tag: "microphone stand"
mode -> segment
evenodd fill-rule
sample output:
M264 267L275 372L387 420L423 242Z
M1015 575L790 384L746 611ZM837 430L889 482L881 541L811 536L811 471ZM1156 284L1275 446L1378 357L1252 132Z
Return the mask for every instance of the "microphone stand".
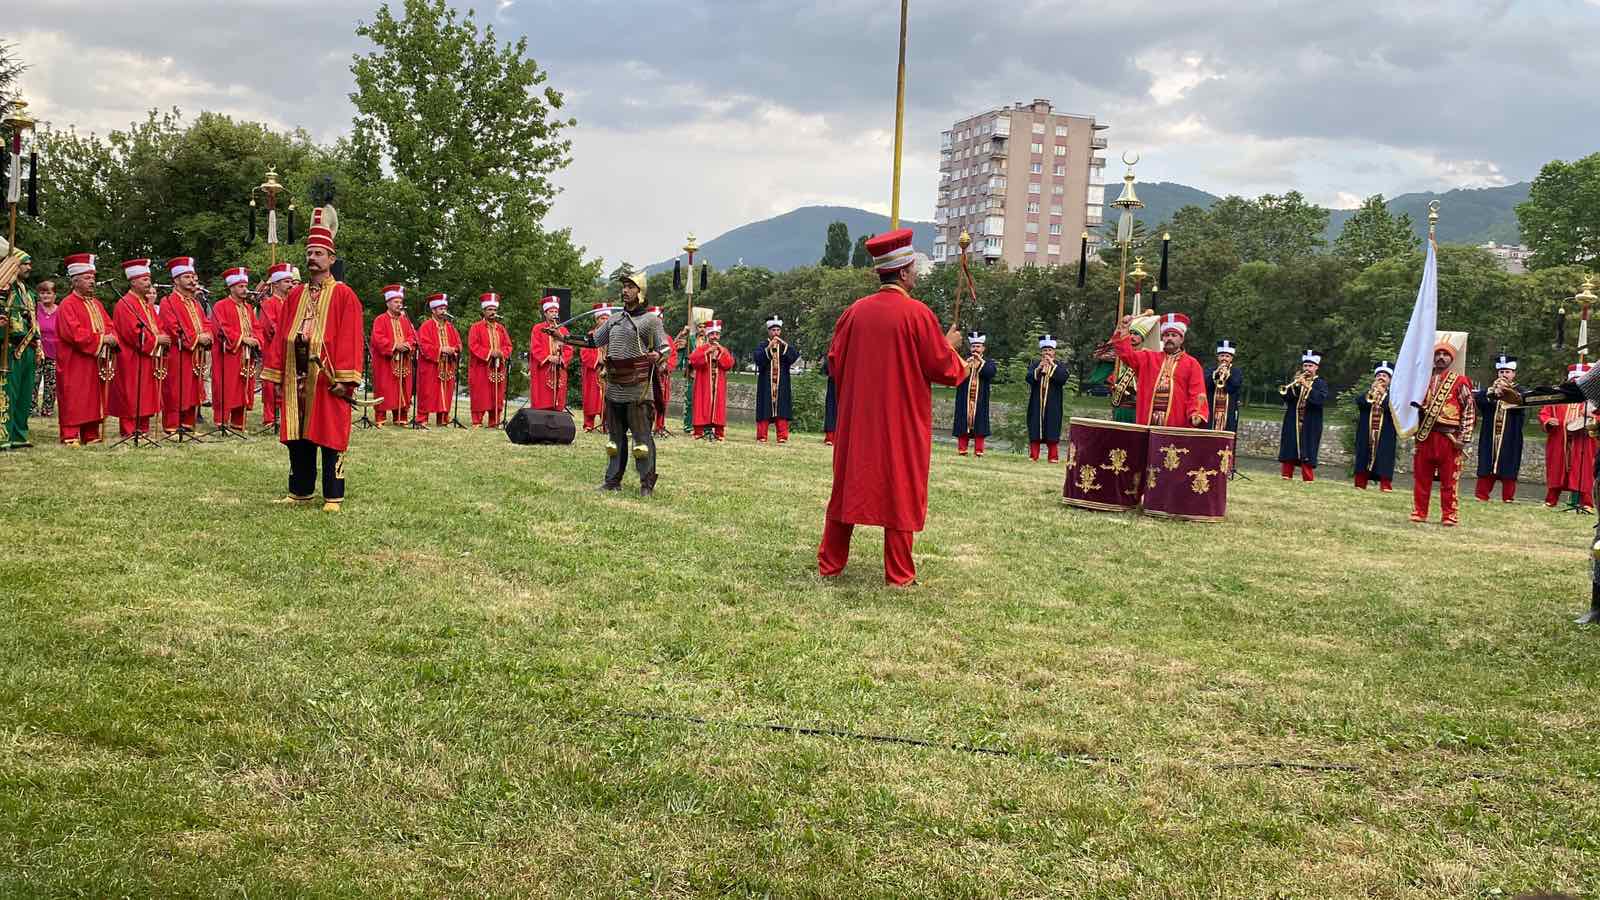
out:
M182 423L181 413L186 401L187 373L182 367L182 351L186 333L181 324L176 325L177 337L176 349L171 353L178 368L178 373L169 373L169 377L175 374L179 379L177 421L176 431L164 438L164 442L171 441L179 444L199 442L199 438L194 431Z
M207 438L220 441L231 437L243 440L249 440L243 430L233 427L229 422L229 410L227 402L226 341L225 335L221 341L215 343L212 361L214 379L217 388L212 405L214 424L214 429L207 434ZM244 363L244 346L241 339L239 347L241 374ZM216 321L214 314L211 321ZM220 333L220 328L215 329Z
M136 349L136 381L135 402L133 410L134 430L132 434L110 445L110 449L129 443L136 448L143 447L158 448L160 444L148 436L147 432L140 430L138 426L139 413L142 407L142 394L144 355ZM138 330L138 347L142 348L146 327L142 319L135 323Z
M458 352L455 358L454 371L454 378L451 383L451 421L448 426L456 429L467 430L467 426L460 421L458 413L459 403L459 393L461 365L465 354L459 352L462 348L458 347Z
M410 354L413 379L413 385L410 394L411 403L410 408L410 421L407 426L411 430L429 430L419 410L420 390L420 339L414 336L412 350Z
M363 401L370 400L370 385L371 363L370 351L364 336L363 341L363 361L364 365L363 378ZM368 412L371 406L365 401L362 405L362 417L354 423L354 427L363 430L374 428L375 424L369 417Z

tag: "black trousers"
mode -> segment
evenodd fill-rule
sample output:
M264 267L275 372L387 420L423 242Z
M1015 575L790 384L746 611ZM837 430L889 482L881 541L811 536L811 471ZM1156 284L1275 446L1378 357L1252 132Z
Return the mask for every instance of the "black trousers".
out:
M287 443L290 463L289 480L289 493L296 497L306 498L313 495L317 479L317 450L321 449L322 481L322 496L327 501L340 501L344 498L345 486L343 475L343 463L340 452L327 447L320 447L309 440L299 439Z
M654 440L654 403L650 398L632 402L606 401L610 441L618 447L618 454L609 460L605 477L606 484L620 485L630 453L629 435L631 430L633 443L647 448L647 455L635 464L642 485L653 486L656 472L656 446Z

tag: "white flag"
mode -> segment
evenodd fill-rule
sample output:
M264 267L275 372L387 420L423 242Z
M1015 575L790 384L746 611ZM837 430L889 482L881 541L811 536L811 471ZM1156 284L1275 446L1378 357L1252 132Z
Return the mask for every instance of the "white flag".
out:
M10 154L6 203L14 205L20 203L21 193L21 155L17 151Z
M1422 404L1432 376L1434 346L1437 341L1437 267L1435 246L1430 238L1421 282L1413 310L1396 364L1388 399L1400 437L1410 437L1419 427L1420 409L1412 404Z

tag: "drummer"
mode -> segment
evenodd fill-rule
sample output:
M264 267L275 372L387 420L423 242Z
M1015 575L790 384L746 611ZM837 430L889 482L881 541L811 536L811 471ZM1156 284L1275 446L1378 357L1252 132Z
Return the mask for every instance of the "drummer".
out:
M1134 370L1139 389L1136 422L1142 425L1201 428L1207 424L1209 412L1203 368L1197 359L1185 351L1184 346L1190 318L1181 313L1168 313L1161 316L1158 325L1162 350L1135 350L1129 330L1133 317L1125 316L1110 343L1118 359L1126 366Z

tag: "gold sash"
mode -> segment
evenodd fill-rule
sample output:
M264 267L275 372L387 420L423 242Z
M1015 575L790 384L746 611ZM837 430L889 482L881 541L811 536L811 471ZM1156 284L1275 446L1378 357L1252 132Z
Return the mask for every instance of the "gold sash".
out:
M325 369L323 361L324 339L333 291L337 282L331 277L325 280L316 300L315 317L308 331L308 358L306 375L290 389L289 379L296 376L294 343L305 326L307 299L314 287L309 283L304 286L293 306L288 321L294 323L294 327L286 329L281 338L285 350L284 360L282 400L284 408L282 422L284 440L296 440L302 438L317 400L316 385Z

